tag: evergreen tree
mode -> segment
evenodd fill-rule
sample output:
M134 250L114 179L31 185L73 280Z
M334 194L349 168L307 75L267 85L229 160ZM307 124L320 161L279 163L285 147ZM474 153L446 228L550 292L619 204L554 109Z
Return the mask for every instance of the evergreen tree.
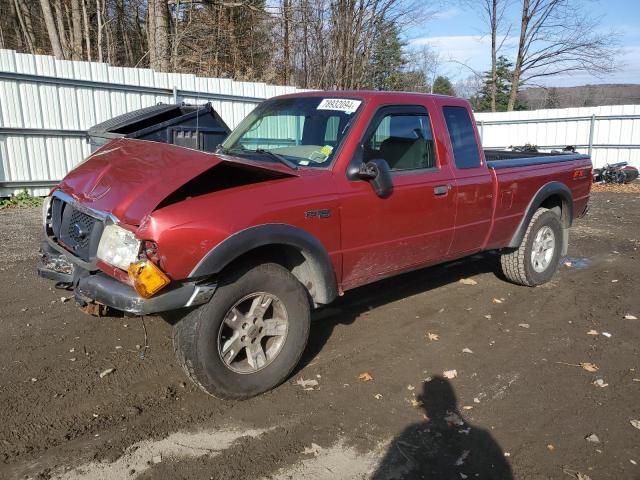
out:
M512 69L513 65L504 55L497 58L496 67L496 111L507 111L511 86ZM491 111L491 99L490 95L491 79L491 72L486 72L484 76L485 80L484 85L477 100L476 107L477 111ZM515 109L523 109L521 107Z
M406 63L403 53L404 43L400 40L398 27L394 22L384 21L378 34L369 68L371 73L369 76L371 83L369 87L378 90L398 90L402 83L401 72Z
M544 108L551 109L560 107L560 102L558 89L553 87L549 89L546 100Z
M455 96L455 92L452 84L450 80L445 76L437 76L434 81L433 88L433 94L440 94L444 95Z

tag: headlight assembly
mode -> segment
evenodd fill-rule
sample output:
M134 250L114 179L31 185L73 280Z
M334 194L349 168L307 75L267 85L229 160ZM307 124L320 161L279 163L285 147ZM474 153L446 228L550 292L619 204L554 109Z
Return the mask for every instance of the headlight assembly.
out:
M105 226L100 240L97 252L97 257L107 263L126 271L128 270L130 264L137 261L141 243L133 233L115 224Z

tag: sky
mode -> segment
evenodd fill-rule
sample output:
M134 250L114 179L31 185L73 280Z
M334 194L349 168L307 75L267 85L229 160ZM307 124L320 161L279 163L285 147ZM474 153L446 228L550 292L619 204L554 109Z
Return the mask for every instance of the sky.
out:
M490 69L490 37L484 34L486 28L479 14L460 2L444 1L423 25L415 25L404 29L403 34L410 47L426 44L435 49L443 60L437 74L445 74L455 81L473 75L472 70L482 72ZM543 82L547 86L569 86L605 83L640 83L640 0L576 0L592 15L600 18L600 28L604 33L613 30L618 31L621 51L617 59L617 67L613 73L597 77L586 72L578 72L550 77ZM518 2L514 2L515 7L510 9L510 16L505 20L513 22L510 37L505 43L504 54L513 59L519 33Z

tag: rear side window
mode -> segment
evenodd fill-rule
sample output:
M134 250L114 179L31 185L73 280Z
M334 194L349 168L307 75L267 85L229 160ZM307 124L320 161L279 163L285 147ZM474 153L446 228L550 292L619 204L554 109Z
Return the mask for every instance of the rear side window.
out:
M475 168L480 166L480 161L479 150L471 120L467 109L462 107L446 106L443 110L446 123L454 153L454 160L457 168L462 169Z

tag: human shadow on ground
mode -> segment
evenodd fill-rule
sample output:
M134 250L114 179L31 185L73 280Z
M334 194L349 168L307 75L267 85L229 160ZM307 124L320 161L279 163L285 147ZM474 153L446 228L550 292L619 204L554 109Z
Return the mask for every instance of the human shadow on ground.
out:
M423 384L423 393L418 398L425 413L425 421L411 425L392 441L383 459L370 480L410 480L417 479L452 480L510 480L514 478L510 467L499 445L488 431L474 426L465 421L457 408L457 401L453 387L447 379L438 376Z

